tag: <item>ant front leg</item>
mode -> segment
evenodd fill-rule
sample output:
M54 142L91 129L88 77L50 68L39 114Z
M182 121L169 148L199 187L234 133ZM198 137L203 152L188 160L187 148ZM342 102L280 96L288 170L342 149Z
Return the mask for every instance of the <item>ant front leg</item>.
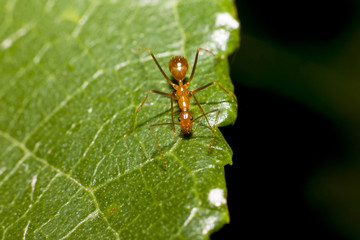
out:
M130 129L124 136L125 137L126 137L130 134L134 127L137 116L139 112L143 106L148 97L149 97L150 93L154 93L168 97L170 97L172 101L172 97L173 93L170 94L162 92L155 90L150 90L148 94L147 94L145 98L137 110L135 114L135 115L132 125Z
M177 85L172 82L168 76L167 76L158 62L156 58L152 52L149 48L143 47L141 46L140 48L148 51L151 56L158 67L160 71L164 77L168 82L174 89L177 89Z
M158 141L154 133L151 129L151 127L166 125L174 125L174 129L175 129L175 125L180 125L177 123L159 123L161 124L157 124L149 125L148 128L151 134L155 140L159 150L161 156L163 161L164 169L165 170L167 170L165 159L164 157Z
M195 59L191 75L190 76L189 80L186 84L187 88L189 86L192 79L193 79L197 63L198 57L200 50L205 51L214 55L215 55L212 51L201 48L198 48L197 51L195 58Z

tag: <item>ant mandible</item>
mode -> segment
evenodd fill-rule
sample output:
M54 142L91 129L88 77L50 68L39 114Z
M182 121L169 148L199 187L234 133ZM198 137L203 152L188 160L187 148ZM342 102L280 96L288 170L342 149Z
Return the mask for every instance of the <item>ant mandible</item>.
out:
M188 88L194 76L195 71L200 50L205 51L214 55L214 53L208 50L202 48L198 48L196 53L194 65L188 82L183 83L188 69L188 63L186 58L182 56L175 56L170 59L169 64L169 69L172 75L178 82L178 84L172 82L162 69L151 50L145 47L141 47L139 48L147 50L163 75L168 82L175 90L170 93L166 93L155 90L150 90L137 110L135 114L134 120L130 129L124 137L128 136L134 128L136 117L147 99L152 92L164 96L169 97L171 102L171 111L172 123L164 123L149 125L148 128L151 134L154 138L157 144L164 166L165 171L166 169L166 165L164 157L157 139L151 128L156 126L167 125L173 125L174 137L176 136L175 125L180 125L181 129L184 134L190 134L192 131L193 122L204 116L209 126L212 130L212 135L209 147L207 152L209 155L214 137L216 123L220 110L216 109L209 112L205 113L194 94L212 85L217 85L235 100L237 107L238 105L236 98L232 93L228 91L217 82L211 82L193 91L189 91ZM203 114L194 119L189 111L190 97L193 97L202 113ZM173 112L173 99L178 101L179 107L181 111L178 118L179 123L174 123ZM211 125L206 115L213 112L217 112L217 113L213 127Z

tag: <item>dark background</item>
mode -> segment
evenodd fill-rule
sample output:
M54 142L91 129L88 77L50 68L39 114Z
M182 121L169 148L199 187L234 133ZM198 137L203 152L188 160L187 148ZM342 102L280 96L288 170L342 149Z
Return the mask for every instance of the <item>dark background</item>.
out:
M308 0L294 1L240 0L236 2L241 26L241 48L230 58L231 66L231 74L239 104L239 113L235 126L220 129L234 151L233 166L225 166L228 191L228 204L231 222L216 233L211 236L211 240L224 239L266 239L271 237L278 239L360 239L360 82L360 6L359 1L312 1Z

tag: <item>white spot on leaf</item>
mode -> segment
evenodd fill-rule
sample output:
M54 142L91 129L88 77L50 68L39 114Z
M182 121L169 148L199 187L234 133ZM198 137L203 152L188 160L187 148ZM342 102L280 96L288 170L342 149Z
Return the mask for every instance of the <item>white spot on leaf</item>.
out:
M218 47L219 48L223 51L227 50L226 49L227 44L230 34L229 32L224 29L219 29L215 31L214 32L211 37L215 43Z
M226 13L218 13L216 16L216 21L215 25L216 27L223 26L228 27L234 29L235 29L239 27L239 22L232 17L229 13L225 12Z
M217 189L213 189L209 192L208 199L212 204L218 207L223 204L226 204L226 199L224 197L224 190L219 188L215 188Z
M217 218L213 216L212 216L210 217L206 219L205 218L205 223L204 228L202 232L203 235L209 234L207 233L214 228L215 224Z

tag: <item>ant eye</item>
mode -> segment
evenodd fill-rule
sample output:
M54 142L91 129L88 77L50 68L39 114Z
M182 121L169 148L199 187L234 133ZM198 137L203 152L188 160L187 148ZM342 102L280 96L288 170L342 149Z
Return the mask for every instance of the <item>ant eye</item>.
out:
M181 120L181 118L179 116L178 119L179 123Z
M193 120L193 118L194 117L190 116L190 120Z

